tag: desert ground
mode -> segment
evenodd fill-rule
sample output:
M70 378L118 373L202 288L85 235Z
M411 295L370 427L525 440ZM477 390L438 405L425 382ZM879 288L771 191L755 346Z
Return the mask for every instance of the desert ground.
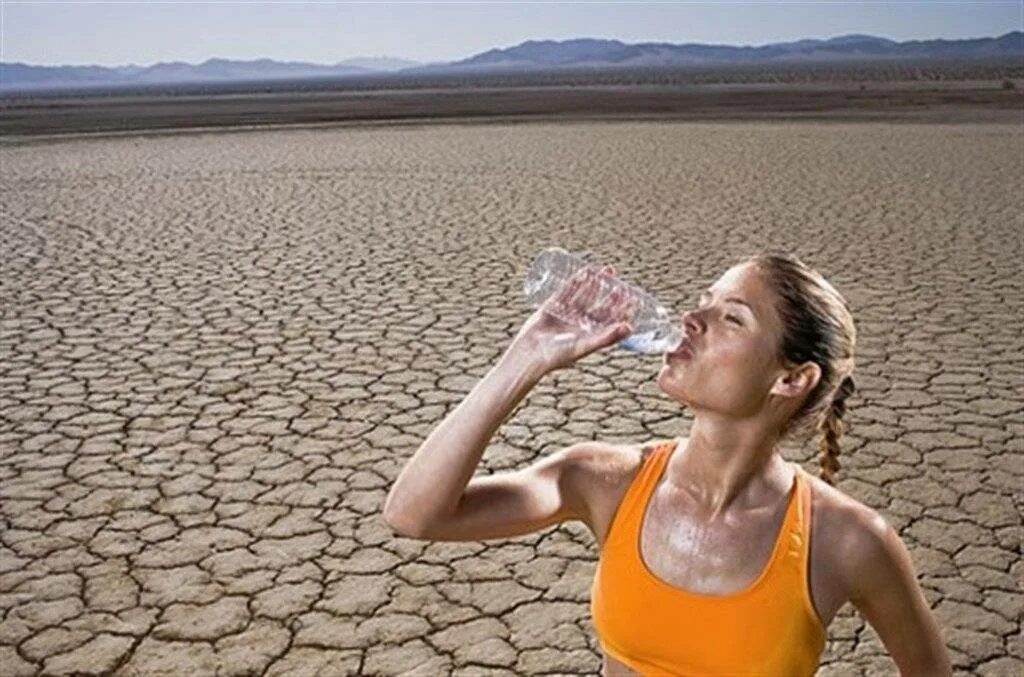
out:
M595 674L601 663L588 605L597 552L587 528L570 522L527 537L472 543L429 543L395 536L380 514L388 487L421 441L489 369L530 311L521 297L522 274L538 250L555 244L611 264L680 313L731 264L759 250L792 251L827 276L850 302L858 328L857 392L849 402L839 488L882 513L905 539L960 676L1022 674L1021 440L1024 435L1024 283L1020 178L1024 173L1024 131L1014 118L1005 123L786 121L582 121L246 130L6 140L0 147L0 542L0 658L5 676L92 671L131 675L176 674ZM692 419L654 385L661 358L611 349L546 378L503 426L485 454L480 473L511 470L580 440L643 441L685 434ZM897 670L874 632L849 605L832 624L820 675L890 675ZM785 456L816 473L815 447L788 445Z

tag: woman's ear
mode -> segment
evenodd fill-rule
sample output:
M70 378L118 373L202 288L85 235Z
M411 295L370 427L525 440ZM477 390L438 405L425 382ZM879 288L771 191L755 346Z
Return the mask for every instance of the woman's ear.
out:
M772 388L771 393L789 398L799 398L811 392L821 379L821 369L819 365L813 362L806 362L799 366L788 370L778 378Z

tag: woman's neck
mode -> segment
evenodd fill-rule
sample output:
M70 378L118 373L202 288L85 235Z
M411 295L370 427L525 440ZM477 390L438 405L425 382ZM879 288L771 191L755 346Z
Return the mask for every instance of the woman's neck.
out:
M684 448L673 454L665 472L667 481L693 501L708 517L709 521L717 519L729 512L750 510L775 505L781 495L787 494L792 482L793 471L777 451L777 436L756 423L738 424L734 421L716 423L703 418L697 418Z

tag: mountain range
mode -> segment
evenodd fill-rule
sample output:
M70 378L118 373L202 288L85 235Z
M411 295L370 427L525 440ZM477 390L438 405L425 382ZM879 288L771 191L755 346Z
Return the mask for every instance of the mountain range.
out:
M597 66L643 67L767 63L849 61L853 60L1017 57L1024 57L1024 33L1016 31L998 37L960 40L935 40L899 42L868 35L846 35L825 40L810 39L759 46L740 46L696 44L647 43L629 44L614 40L581 39L565 41L529 41L508 49L494 49L449 65L456 68L536 68Z
M455 62L426 64L390 58L358 58L327 65L299 62L280 62L267 59L247 61L212 59L196 65L181 62L159 63L149 66L102 67L98 66L36 66L20 63L0 63L0 90L102 86L293 80L323 78L365 77L397 72L407 74L431 73L502 72L567 69L683 67L748 64L839 63L855 61L989 59L1024 61L1024 32L1014 31L998 37L955 40L896 41L868 35L846 35L823 40L811 39L755 46L655 43L628 44L616 40L588 39L528 41L506 49L493 49Z

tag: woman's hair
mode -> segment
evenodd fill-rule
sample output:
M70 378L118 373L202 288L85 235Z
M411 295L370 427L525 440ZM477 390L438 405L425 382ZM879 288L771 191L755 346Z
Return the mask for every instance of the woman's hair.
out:
M822 275L792 255L779 253L761 253L747 260L756 265L776 294L776 308L782 320L783 330L779 357L785 363L797 365L811 361L821 368L821 378L801 407L786 424L782 437L794 436L805 442L818 432L822 434L819 458L822 479L833 486L839 468L840 439L843 435L846 400L856 390L852 376L856 335L853 319L846 301Z

